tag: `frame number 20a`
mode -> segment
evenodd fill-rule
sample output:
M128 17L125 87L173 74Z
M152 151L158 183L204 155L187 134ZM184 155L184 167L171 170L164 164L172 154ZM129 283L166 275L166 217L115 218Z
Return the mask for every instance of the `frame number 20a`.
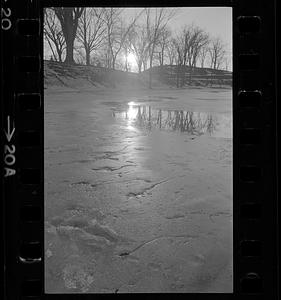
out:
M6 144L4 144L4 177L6 177L11 176L16 174L16 171L14 166L16 161L16 157L15 154L16 148L14 144L11 141L13 137L15 131L15 127L11 126L10 120L10 116L7 116L7 129L4 129L4 133L6 138Z

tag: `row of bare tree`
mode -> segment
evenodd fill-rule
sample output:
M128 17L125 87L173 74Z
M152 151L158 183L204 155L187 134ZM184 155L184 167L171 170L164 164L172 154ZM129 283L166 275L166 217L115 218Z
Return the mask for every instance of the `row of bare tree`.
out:
M114 69L120 68L129 72L130 66L127 58L129 54L133 54L138 68L139 73L149 68L149 84L151 88L152 76L151 68L156 64L162 66L166 64L176 66L177 86L183 85L185 81L185 67L195 68L197 63L204 67L207 59L209 63L209 67L213 69L219 69L226 60L225 46L220 38L212 38L202 29L194 25L186 25L175 34L168 26L169 21L176 16L177 11L163 8L145 8L133 17L125 19L124 9L118 8L59 8L55 7L44 9L44 38L51 52L52 60L74 64L74 55L77 62L88 65L92 64Z

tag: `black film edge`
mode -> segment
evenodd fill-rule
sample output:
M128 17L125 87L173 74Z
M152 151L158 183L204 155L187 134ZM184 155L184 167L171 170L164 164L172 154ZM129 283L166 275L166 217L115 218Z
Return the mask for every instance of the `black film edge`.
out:
M262 299L266 298L277 299L278 288L277 283L277 196L276 140L277 108L276 87L275 2L262 0L256 1L236 1L200 2L201 6L233 6L233 151L233 173L234 183L233 210L234 232L233 236L234 284L234 295L220 294L190 294L191 299L207 298L232 299ZM3 258L5 282L5 299L64 299L92 299L92 295L53 295L44 293L44 139L44 94L43 71L43 7L58 5L57 1L22 1L2 0L1 22L2 98L1 107L2 121L3 177L2 181L4 189L2 206L3 212L5 245ZM72 1L61 1L60 6L75 6ZM192 1L187 4L181 3L177 6L196 6L198 2ZM82 6L91 6L91 2L83 1ZM105 5L111 6L108 0Z

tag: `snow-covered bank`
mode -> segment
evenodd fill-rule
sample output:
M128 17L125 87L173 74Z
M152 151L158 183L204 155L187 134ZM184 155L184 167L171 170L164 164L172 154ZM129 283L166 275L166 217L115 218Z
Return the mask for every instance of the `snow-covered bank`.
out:
M160 90L130 89L100 89L76 92L59 89L45 90L45 209L46 231L45 239L46 267L46 293L64 293L85 292L89 293L140 292L232 292L232 138L230 121L223 137L208 134L168 129L163 126L150 129L139 125L130 113L130 106L151 107L152 113L158 110L183 112L199 112L211 114L218 123L221 119L214 116L222 116L231 121L231 89L191 89L178 90L165 88Z
M127 72L94 66L76 65L70 65L62 63L50 61L44 61L44 85L49 89L58 89L82 91L86 89L98 90L107 88L122 89L126 90L131 89L147 89L149 85L149 69L141 73ZM232 73L227 71L219 70L215 70L204 68L195 68L192 72L192 80L187 79L189 76L190 69L186 66L186 81L183 87L226 88L230 88L232 84ZM166 66L152 68L152 87L157 89L176 88L177 67L165 65Z

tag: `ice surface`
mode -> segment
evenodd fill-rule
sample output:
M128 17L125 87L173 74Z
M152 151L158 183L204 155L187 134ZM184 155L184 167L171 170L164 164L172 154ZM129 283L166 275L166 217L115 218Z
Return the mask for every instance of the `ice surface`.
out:
M73 91L66 91L58 88L45 90L45 238L45 269L46 293L91 293L180 292L232 292L232 102L230 89L185 89L121 90L117 89ZM193 112L194 127L201 126L200 131L173 130L174 124L182 125L188 113ZM213 116L214 126L221 128L209 134L205 129L199 134L209 116ZM163 111L161 122L168 119L168 111L171 111L171 128L159 127L159 110ZM146 106L141 125L136 117L140 108L142 114ZM151 114L150 127L148 129L149 110Z

